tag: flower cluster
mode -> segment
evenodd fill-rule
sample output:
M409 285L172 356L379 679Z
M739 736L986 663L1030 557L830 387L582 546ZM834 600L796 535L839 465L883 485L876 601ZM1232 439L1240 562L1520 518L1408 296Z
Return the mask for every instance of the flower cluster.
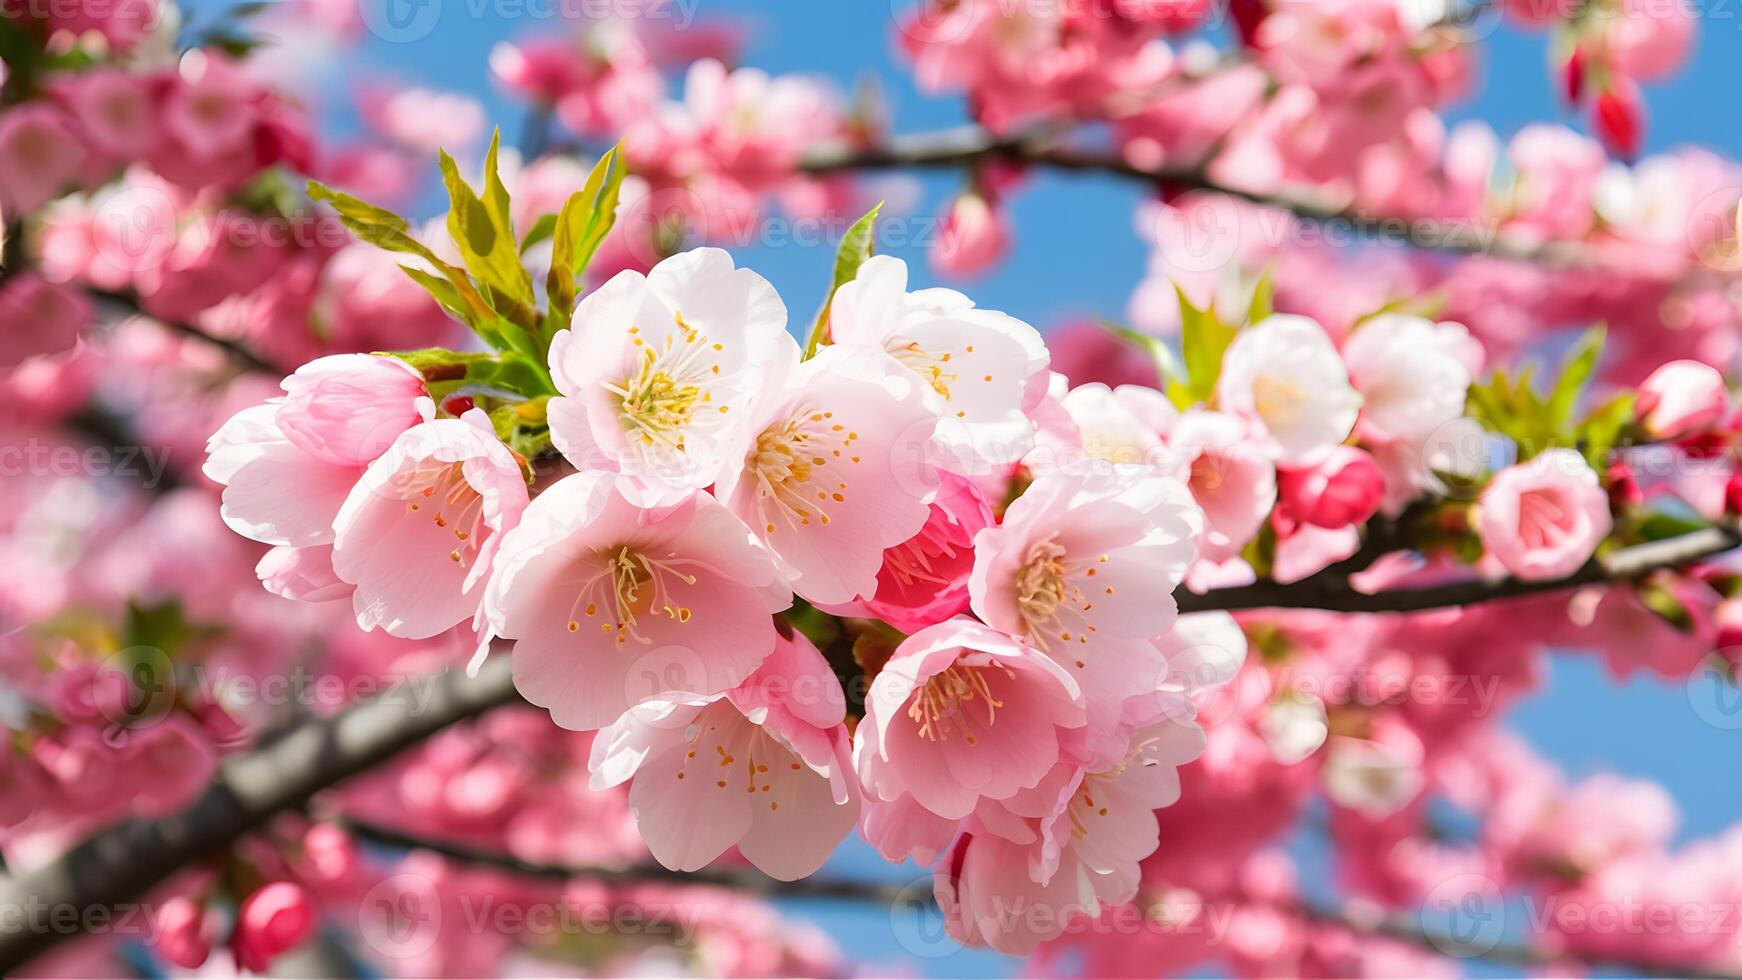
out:
M59 4L0 0L0 481L0 848L10 868L37 868L116 819L177 817L231 754L369 699L418 723L438 683L530 701L480 713L232 841L158 885L150 936L83 936L44 959L6 973L111 975L143 954L182 969L268 970L300 944L335 941L386 976L557 972L841 975L858 966L729 882L790 894L855 894L843 863L804 883L854 831L887 860L927 866L951 937L1031 959L1037 972L1428 975L1444 966L1395 927L1423 908L1483 912L1538 902L1527 951L1567 971L1736 972L1734 922L1662 918L1737 906L1737 831L1682 842L1666 787L1609 775L1567 778L1503 730L1510 709L1541 692L1551 658L1579 657L1615 678L1667 682L1713 728L1735 727L1727 686L1742 661L1742 581L1726 548L1742 508L1742 425L1724 380L1738 353L1737 164L1696 147L1646 156L1642 84L1666 79L1691 52L1696 23L1685 0L1432 5L1396 0L1232 0L1225 48L1211 47L1216 6L1191 0L906 0L881 20L926 94L962 93L969 130L895 135L870 86L846 99L832 80L742 67L743 25L602 14L493 48L489 69L530 110L520 153L496 143L472 95L395 84L341 54L373 24L357 5L314 0L195 18L154 0ZM1011 257L1018 194L1049 192L1052 166L1133 180L1135 232L1152 251L1119 325L1028 323L921 280L980 274ZM1501 131L1443 114L1477 84L1476 43L1488 28L1545 30L1557 94L1586 119ZM757 250L812 229L841 248L814 324L716 245ZM395 215L427 198L423 163L440 148L447 214ZM1279 847L1304 833L1326 842L1311 885ZM881 173L955 166L959 190Z

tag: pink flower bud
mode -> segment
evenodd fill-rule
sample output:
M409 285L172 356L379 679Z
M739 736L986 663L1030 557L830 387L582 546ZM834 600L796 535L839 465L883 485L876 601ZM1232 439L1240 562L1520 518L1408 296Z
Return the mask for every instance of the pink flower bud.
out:
M169 900L162 906L157 919L158 931L156 939L156 951L170 963L182 969L193 970L202 966L209 956L214 938L214 925L202 904L186 897L179 896Z
M1641 384L1635 410L1636 416L1649 435L1658 439L1671 439L1708 427L1718 422L1724 413L1728 393L1722 375L1710 365L1690 360L1676 360L1660 366Z
M362 354L347 354L321 358L304 365L281 383L287 394L275 417L289 441L320 459L342 465L367 465L383 452L402 433L420 420L417 400L427 395L422 375L398 359Z
M301 943L315 928L315 911L312 900L304 888L294 883L279 880L254 891L241 905L231 943L238 965L243 969L253 972L264 972L277 957Z
M950 207L930 255L932 268L944 276L967 277L981 273L1001 259L1009 249L1009 229L1004 215L983 196L972 192L957 197Z
M1338 446L1315 465L1307 468L1279 470L1279 495L1283 506L1291 517L1324 528L1337 529L1364 522L1374 514L1382 501L1385 489L1384 476L1376 461L1365 451L1350 446Z

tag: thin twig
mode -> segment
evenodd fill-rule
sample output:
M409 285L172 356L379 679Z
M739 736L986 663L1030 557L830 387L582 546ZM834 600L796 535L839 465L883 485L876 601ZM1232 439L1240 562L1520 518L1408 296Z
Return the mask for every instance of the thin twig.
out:
M1302 608L1354 613L1412 612L1531 596L1595 584L1635 581L1659 570L1684 567L1742 546L1742 537L1734 527L1715 526L1672 538L1633 546L1592 561L1569 577L1547 580L1524 580L1512 577L1490 580L1477 579L1419 588L1391 589L1368 593L1354 589L1345 576L1313 577L1290 584L1267 582L1195 593L1182 588L1174 593L1181 612L1232 611L1272 608Z
M137 297L131 293L87 287L86 292L95 298L121 310L125 315L142 317L180 335L197 340L222 351L238 364L246 369L276 375L283 373L277 366L243 342L214 334L192 324L161 318L145 310Z
M1059 144L1056 138L1025 133L998 137L974 125L950 130L894 137L880 145L857 147L843 144L824 147L804 156L799 169L812 173L894 169L957 168L997 160L1049 167L1057 170L1103 173L1179 190L1196 189L1220 193L1256 204L1285 210L1310 223L1342 225L1359 234L1438 251L1509 259L1553 266L1598 265L1602 256L1577 243L1533 241L1505 235L1493 224L1370 214L1302 189L1265 194L1216 181L1200 168L1141 167L1113 153L1077 149Z

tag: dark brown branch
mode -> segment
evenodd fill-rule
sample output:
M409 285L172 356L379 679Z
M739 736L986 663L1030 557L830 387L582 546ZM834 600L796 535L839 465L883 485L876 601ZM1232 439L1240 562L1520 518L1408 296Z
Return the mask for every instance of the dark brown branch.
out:
M997 137L978 127L970 126L951 130L894 137L882 145L863 148L839 145L822 148L805 155L800 168L812 174L863 170L957 168L997 160L1043 166L1065 171L1104 173L1177 190L1197 189L1225 194L1255 204L1282 209L1315 224L1344 226L1354 233L1449 253L1487 256L1557 266L1602 264L1601 256L1576 243L1531 241L1504 235L1497 226L1468 222L1370 214L1301 189L1269 195L1219 183L1199 168L1142 168L1113 153L1075 149L1061 144L1048 133Z
M269 360L241 341L216 335L191 324L160 318L144 310L136 296L128 292L106 290L88 287L85 291L96 299L120 310L126 315L142 317L174 333L196 340L220 350L245 369L276 375L285 373Z
M185 867L222 851L278 813L304 805L314 794L377 765L444 728L517 700L506 656L488 660L475 679L453 669L440 676L433 690L406 683L376 700L347 709L331 718L307 720L271 743L223 764L218 779L184 812L160 820L130 819L103 830L42 867L0 881L0 975L8 975L73 934L57 927L73 909L75 922L93 909L112 909L119 903L137 899Z
M1684 567L1742 546L1742 537L1731 527L1711 527L1674 538L1632 546L1591 562L1570 577L1535 582L1509 577L1496 580L1471 580L1433 586L1366 593L1354 589L1344 575L1316 576L1290 584L1267 582L1195 593L1182 588L1175 593L1181 612L1232 611L1273 608L1303 608L1355 613L1408 612L1475 604L1567 590L1593 584L1635 581L1659 570Z

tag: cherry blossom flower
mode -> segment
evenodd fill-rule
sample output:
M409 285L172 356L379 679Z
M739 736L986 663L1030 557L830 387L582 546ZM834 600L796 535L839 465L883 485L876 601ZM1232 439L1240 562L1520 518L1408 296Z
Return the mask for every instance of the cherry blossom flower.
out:
M1364 438L1380 442L1400 440L1419 445L1438 429L1462 416L1466 393L1482 355L1461 324L1435 323L1424 318L1389 314L1362 323L1344 345L1343 356L1352 384L1362 397L1359 430Z
M1274 461L1276 449L1246 421L1220 412L1190 411L1174 423L1168 434L1168 446L1188 459L1189 475L1187 484L1205 517L1205 529L1198 548L1204 560L1221 561L1236 556L1258 532L1277 499L1277 477Z
M950 473L941 473L938 493L929 505L927 521L915 535L885 550L875 593L856 602L827 607L835 615L857 615L878 619L907 634L968 611L969 601L968 581L975 560L974 537L983 529L997 522L981 491L972 482Z
M635 777L628 797L642 835L658 861L674 870L697 871L734 844L746 859L777 880L793 880L814 873L853 826L859 814L840 687L820 653L804 637L780 638L765 664L740 687L711 698L645 701L599 732L592 751L593 789L603 789Z
M368 466L332 521L333 568L337 578L355 587L352 597L358 625L365 629L380 628L395 636L416 639L435 635L479 613L486 579L504 533L516 524L529 499L519 461L497 437L483 411L475 409L459 419L434 419L405 430L385 453Z
M1555 448L1500 472L1483 492L1478 505L1476 525L1484 547L1509 571L1523 579L1550 579L1567 576L1586 563L1613 525L1608 501L1595 472L1574 450Z
M830 303L829 336L835 345L874 347L889 353L924 383L928 405L943 419L938 436L952 449L952 471L969 475L987 466L1015 462L1032 443L1032 426L1025 414L1045 396L1047 353L1039 334L1028 324L1000 312L979 309L963 294L940 288L908 292L907 268L900 259L875 255L863 264L854 280L841 286Z
M622 476L592 471L564 478L541 492L505 539L483 603L487 634L514 639L515 684L530 702L548 709L557 725L578 731L607 726L640 701L660 697L716 695L745 681L774 649L777 635L770 615L790 606L791 594L780 581L773 559L752 541L748 529L711 495L693 494L671 505L646 510L631 501Z
M1033 647L962 616L916 632L904 641L871 685L865 716L855 735L854 759L871 807L907 798L939 817L956 820L969 815L981 799L1001 799L1034 786L1058 760L1063 731L1084 725L1082 693L1067 672Z
M1707 364L1679 359L1658 367L1641 383L1635 411L1648 435L1658 439L1674 438L1711 426L1723 416L1727 403L1728 393L1722 374Z
M1353 429L1361 403L1361 396L1350 384L1344 363L1320 324L1303 316L1275 315L1237 334L1226 352L1218 388L1220 408L1261 425L1280 447L1279 462L1295 465L1308 463L1345 439Z
M1067 671L1095 709L1090 718L1091 753L1105 751L1123 701L1157 691L1167 670L1152 640L1174 624L1177 608L1171 594L1197 556L1195 542L1203 530L1203 515L1181 482L1156 475L1139 479L1056 474L1039 477L1008 509L1001 524L984 530L975 538L976 564L969 581L973 610L986 624L1027 641Z
M1041 942L1056 937L1080 914L1093 918L1105 907L1131 901L1140 884L1139 862L1154 852L1161 839L1155 811L1173 804L1181 796L1178 767L1196 758L1204 749L1204 731L1188 721L1164 720L1130 734L1130 748L1113 766L1093 771L1062 769L1060 785L1048 787L1041 814L961 836L935 874L936 893L949 933L963 943L984 944L1009 955L1028 955Z
M625 270L585 297L575 312L572 329L558 334L551 346L550 365L561 395L547 405L553 442L579 470L612 469L631 477L630 492L648 503L672 499L690 490L711 485L742 458L733 443L749 436L742 418L767 380L768 366L788 360L793 342L785 332L786 308L769 284L753 272L736 268L726 252L704 247L664 260L647 275Z
M754 409L753 434L741 465L727 468L714 491L774 555L795 592L814 602L841 603L875 593L885 550L907 540L925 525L937 480L927 458L936 418L922 397L920 384L903 366L879 350L833 346L790 370L791 376Z

